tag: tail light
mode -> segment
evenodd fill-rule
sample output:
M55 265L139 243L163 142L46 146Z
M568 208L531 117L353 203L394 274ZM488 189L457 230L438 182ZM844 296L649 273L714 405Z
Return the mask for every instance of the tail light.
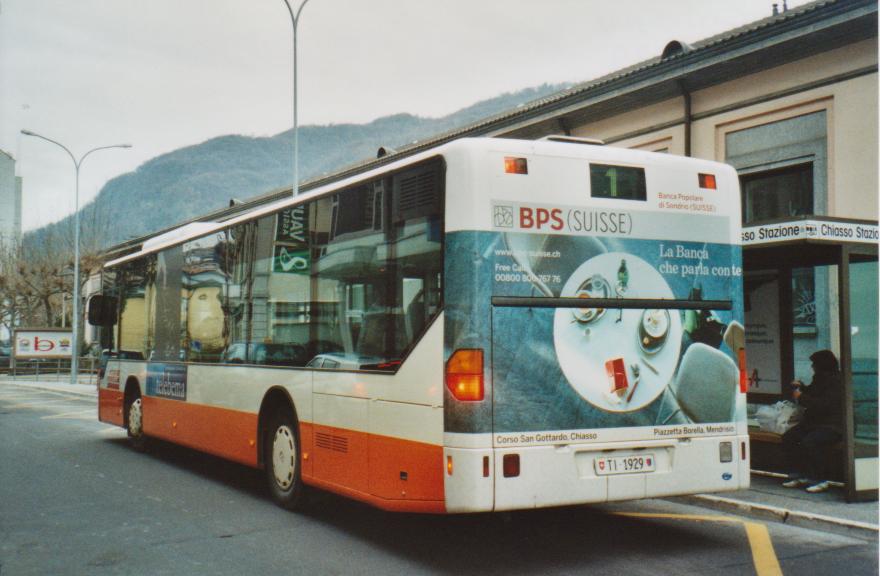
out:
M446 385L453 396L460 401L480 401L484 399L483 362L483 351L479 349L459 349L454 352L447 362L446 367Z
M520 476L520 459L518 454L505 454L503 457L503 475L505 478L516 477Z
M698 175L699 183L699 187L705 189L717 190L716 178L714 175L701 173Z
M740 348L738 351L739 367L739 377L740 391L743 393L747 393L748 389L748 383L746 363L746 354L744 348Z
M528 174L528 166L526 158L510 157L505 157L504 159L505 173L514 174Z

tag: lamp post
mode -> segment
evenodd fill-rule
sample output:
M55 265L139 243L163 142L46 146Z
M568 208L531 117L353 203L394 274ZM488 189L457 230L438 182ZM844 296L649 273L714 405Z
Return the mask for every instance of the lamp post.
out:
M292 194L294 197L298 195L298 182L299 178L298 169L298 142L297 79L297 29L301 13L308 0L303 0L296 12L292 7L289 0L283 0L290 14L292 26L293 66L293 181Z
M79 290L79 263L80 259L79 248L79 233L80 229L79 214L79 181L80 167L87 156L96 151L113 148L132 148L131 144L118 144L93 148L82 155L78 160L70 150L62 144L49 138L28 130L21 130L22 134L42 139L60 147L69 155L75 166L75 176L76 180L75 197L74 228L74 261L73 284L72 321L73 336L72 341L71 376L70 384L77 384L79 344L78 338L79 332L80 301Z

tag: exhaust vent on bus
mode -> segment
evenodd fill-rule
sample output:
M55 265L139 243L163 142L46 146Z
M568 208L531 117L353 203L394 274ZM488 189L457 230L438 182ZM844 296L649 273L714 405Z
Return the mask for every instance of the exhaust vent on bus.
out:
M326 449L343 453L348 453L348 438L341 436L318 432L315 437L315 444L320 448Z

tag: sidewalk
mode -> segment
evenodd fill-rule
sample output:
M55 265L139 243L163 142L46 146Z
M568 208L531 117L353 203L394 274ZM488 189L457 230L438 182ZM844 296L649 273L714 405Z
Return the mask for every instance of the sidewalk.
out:
M877 501L862 503L846 503L843 487L834 487L826 493L810 494L800 489L786 489L781 486L782 479L753 472L750 490L714 494L704 494L673 498L691 504L755 518L856 537L864 539L877 540L880 531ZM96 397L97 391L94 383L89 384L89 375L82 375L79 384L72 385L63 378L59 381L34 380L33 376L21 376L15 379L6 375L0 375L0 387L12 386Z
M0 376L0 386L4 386L8 385L25 388L30 388L76 395L97 397L97 392L94 375L81 375L78 379L78 384L69 384L69 375L63 375L58 379L53 378L48 380L44 379L36 380L33 375L27 376L19 376L14 378L10 375L4 374Z
M776 522L877 541L880 530L877 501L852 503L846 503L844 487L838 485L823 493L811 494L802 489L788 489L781 486L784 478L753 471L750 489L716 494L703 494L684 497L680 499L695 505Z

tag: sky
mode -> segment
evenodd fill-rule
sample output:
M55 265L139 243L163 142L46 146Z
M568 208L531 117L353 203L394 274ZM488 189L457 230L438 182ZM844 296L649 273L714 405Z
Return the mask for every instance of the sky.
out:
M74 212L74 170L71 158L55 145L19 133L24 128L62 143L78 158L94 147L128 143L134 147L94 152L80 165L80 207L89 201L109 179L133 170L153 157L224 134L271 136L292 127L292 25L282 0L0 0L0 148L17 159L17 174L23 178L23 229L29 231ZM345 0L309 0L298 24L299 125L360 123L400 112L435 118L499 94L546 83L586 81L660 54L669 40L694 42L772 14L772 0ZM790 9L806 2L789 0Z

